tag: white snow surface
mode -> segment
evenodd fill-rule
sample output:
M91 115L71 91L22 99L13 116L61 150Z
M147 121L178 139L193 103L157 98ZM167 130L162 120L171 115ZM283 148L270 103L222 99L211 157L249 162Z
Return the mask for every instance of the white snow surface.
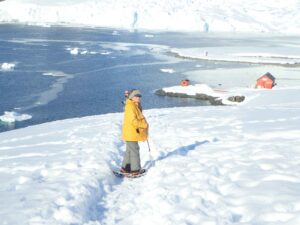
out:
M300 34L300 7L299 0L279 0L275 2L272 0L266 0L262 1L256 0L181 0L174 1L170 0L116 0L112 1L108 0L62 0L58 1L44 0L6 0L0 2L0 21L4 23L22 23L46 26L50 26L54 24L67 25L76 25L121 28L134 30L139 29L164 30L196 31L205 32L263 32L289 34Z
M300 138L300 86L299 81L292 86L281 86L271 90L247 88L247 101L243 104L235 106L208 106L144 110L150 125L150 153L146 143L140 143L142 165L149 169L146 176L134 180L117 178L111 173L111 168L119 168L126 145L120 140L123 114L117 113L53 122L7 132L0 134L0 212L1 224L87 224L91 225L108 224L138 225L143 224L192 224L210 225L231 224L300 225Z
M198 94L204 94L208 96L211 96L217 99L220 99L224 105L233 105L240 104L237 102L229 101L228 98L232 96L235 96L241 93L241 91L236 93L235 92L228 89L223 89L217 88L219 89L214 89L208 85L206 84L194 84L196 85L182 86L181 85L175 86L162 88L162 89L165 93L169 93L186 94L189 96L195 96Z
M224 46L196 48L186 48L178 49L174 48L169 51L174 53L181 57L184 57L196 59L200 59L216 61L222 61L250 63L261 64L289 64L291 65L300 63L300 50L299 45L288 46L284 46L280 43L276 43L276 45L271 47L261 47L251 45L251 47L238 47L234 46L228 47Z
M121 140L122 113L117 113L58 121L6 132L0 134L0 225L41 224L62 225L66 224L109 225L161 224L226 225L234 224L247 225L261 224L266 225L300 225L300 93L299 68L261 65L238 69L194 70L185 74L194 84L182 91L195 94L200 88L203 92L216 94L233 93L245 95L246 99L243 103L232 106L209 106L144 110L150 126L149 151L147 143L140 143L142 165L149 170L146 176L132 180L115 178L110 170L120 166L126 145ZM289 34L300 34L300 2L295 0L264 1L250 0L165 1L151 0L146 1L70 0L55 1L45 0L8 0L0 2L0 22L13 22L48 26L53 24L70 25L83 25L132 29L179 30L243 32L263 32ZM288 46L278 42L269 48L225 46L218 48L171 49L179 56L212 60L297 65L300 57L298 44ZM61 77L52 89L43 93L34 105L45 104L55 98L62 89L62 84L73 77L60 71L48 71L44 75ZM252 89L256 79L264 72L271 72L276 78L277 85L273 90ZM30 115L21 115L14 112L5 112L0 119L7 122L30 119ZM76 57L87 54L97 54L78 47L65 49ZM0 72L14 70L14 63L1 63ZM128 45L106 45L107 49L121 48L126 50ZM177 71L172 68L162 68L160 72L173 74ZM99 54L111 54L108 50Z

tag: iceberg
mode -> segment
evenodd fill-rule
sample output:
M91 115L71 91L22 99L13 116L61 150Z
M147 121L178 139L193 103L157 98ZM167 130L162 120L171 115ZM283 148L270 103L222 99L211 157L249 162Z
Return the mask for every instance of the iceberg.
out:
M0 64L1 65L0 68L1 71L9 71L14 70L15 66L15 64L13 63L9 63L5 62L2 64Z
M2 122L13 123L17 121L21 121L28 120L32 118L32 116L27 114L20 114L16 112L12 111L13 112L5 111L3 115L1 117L0 115L0 119Z

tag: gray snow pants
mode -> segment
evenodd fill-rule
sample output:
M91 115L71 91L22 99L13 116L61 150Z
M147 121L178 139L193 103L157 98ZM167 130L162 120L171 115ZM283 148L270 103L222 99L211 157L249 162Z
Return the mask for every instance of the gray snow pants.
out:
M141 169L140 160L140 154L139 150L140 150L138 142L132 141L126 141L126 150L122 164L122 168L126 169L128 171L138 171Z

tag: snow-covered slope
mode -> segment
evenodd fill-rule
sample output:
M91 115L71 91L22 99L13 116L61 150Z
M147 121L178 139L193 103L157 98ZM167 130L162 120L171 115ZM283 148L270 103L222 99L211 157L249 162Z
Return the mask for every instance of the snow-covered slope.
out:
M111 169L120 166L125 146L121 139L122 114L118 113L52 122L0 134L0 225L38 224L61 225L66 224L107 225L121 224L126 225L180 224L201 225L228 225L232 224L247 225L261 224L266 225L300 225L300 93L297 68L274 69L278 84L273 90L254 90L248 85L249 77L248 71L267 72L270 66L257 68L227 69L216 71L194 71L187 74L191 80L213 84L221 82L223 86L233 88L246 96L246 101L236 106L216 107L210 106L144 110L150 125L150 154L146 143L141 143L142 165L149 170L146 176L133 180L122 180L113 176ZM169 1L165 0L114 0L63 0L59 1L41 0L0 0L0 21L47 25L51 24L86 25L135 29L192 30L208 32L215 31L243 31L300 34L300 2L295 0L264 1L252 0L208 0L204 1L188 0ZM213 60L233 59L238 62L241 56L244 60L253 62L253 56L277 58L275 63L299 63L299 58L294 45L284 49L271 45L273 49L249 49L235 47L222 52L214 48L204 49L174 49L173 51L184 57L202 58L209 57ZM0 62L2 73L14 70L14 64ZM16 118L15 114L6 112L5 118ZM173 73L174 69L170 68L164 72Z
M292 225L300 224L300 167L300 113L299 86L267 90L257 90L248 93L249 99L246 104L232 107L201 107L145 110L145 114L150 124L150 154L146 143L141 143L142 164L150 170L146 176L133 180L122 180L113 176L109 168L120 166L125 145L120 139L122 120L122 114L111 114L54 122L3 133L0 134L0 212L1 224L84 224L88 225L139 224L191 224L198 225L237 224Z
M170 30L214 32L218 31L233 32L266 32L288 34L286 33L300 34L300 5L299 0L280 0L276 1L270 0L180 0L175 1L171 0L116 0L112 1L108 0L63 0L59 1L43 0L7 0L0 3L0 21L5 22L17 22L43 25L56 24L101 26L102 27L113 27L131 29L143 29Z

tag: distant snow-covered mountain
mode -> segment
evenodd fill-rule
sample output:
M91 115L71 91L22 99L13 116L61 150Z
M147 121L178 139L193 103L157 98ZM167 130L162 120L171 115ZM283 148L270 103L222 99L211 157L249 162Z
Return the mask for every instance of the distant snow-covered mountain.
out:
M0 1L0 22L27 23L41 25L61 24L68 25L82 25L117 28L134 29L168 30L177 31L223 32L262 32L288 34L300 34L300 0L280 0L276 1L270 0L261 1L257 0L181 0L174 1L168 0L116 0L112 1L108 0L63 0L59 1L43 0L10 0L8 1Z

